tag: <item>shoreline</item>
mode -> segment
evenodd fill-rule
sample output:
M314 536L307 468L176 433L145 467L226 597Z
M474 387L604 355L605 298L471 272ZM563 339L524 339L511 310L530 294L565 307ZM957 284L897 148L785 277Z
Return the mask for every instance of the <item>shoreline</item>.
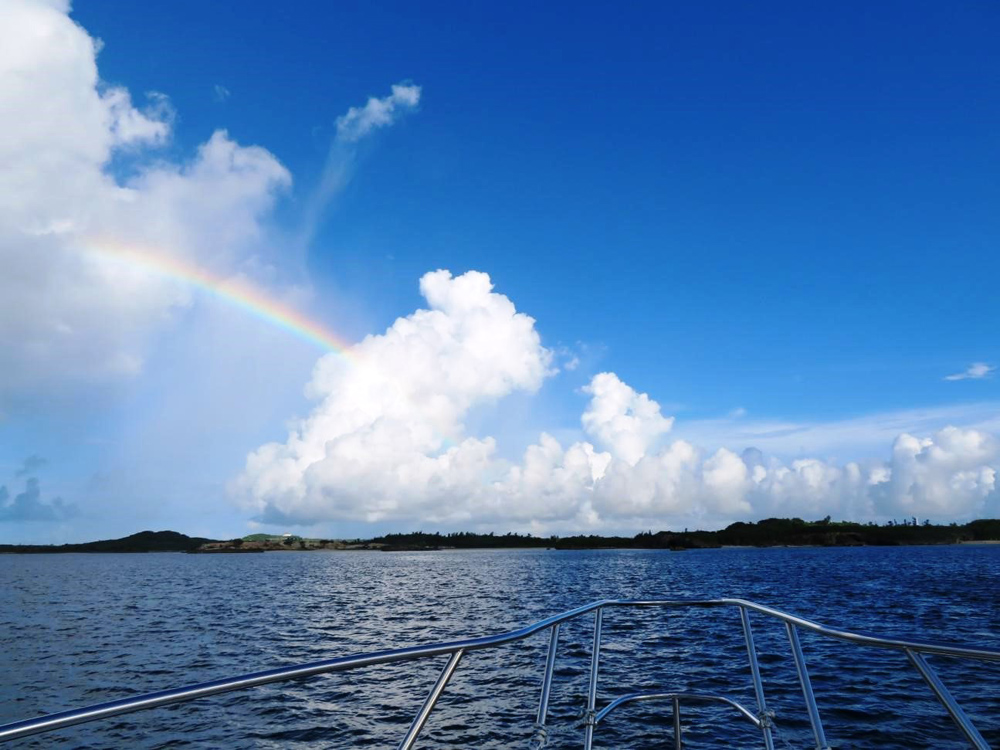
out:
M916 518L903 523L890 521L882 525L832 520L828 517L818 521L772 518L754 522L734 522L722 530L647 531L631 536L585 534L543 537L517 533L433 532L394 533L368 539L307 538L288 534L257 534L225 540L192 537L173 531L143 531L124 538L64 545L0 544L0 554L109 553L187 552L197 554L236 554L268 552L366 551L411 552L476 549L543 549L563 551L610 549L656 549L676 551L713 548L822 547L903 546L1000 544L1000 519L981 519L962 524L932 524L927 519L920 525Z
M0 549L0 555L66 555L135 554L139 555L162 554L231 555L273 553L316 553L345 554L369 552L379 552L394 554L438 552L491 551L523 551L532 550L544 552L621 551L674 552L721 550L808 549L836 549L859 548L991 546L1000 545L1000 540L960 540L952 542L928 542L881 544L806 544L720 545L685 548L618 546L597 546L589 547L577 546L561 547L525 546L521 547L501 546L437 547L398 549L387 549L374 547L285 549L193 549L129 550L43 549L18 550L8 548Z

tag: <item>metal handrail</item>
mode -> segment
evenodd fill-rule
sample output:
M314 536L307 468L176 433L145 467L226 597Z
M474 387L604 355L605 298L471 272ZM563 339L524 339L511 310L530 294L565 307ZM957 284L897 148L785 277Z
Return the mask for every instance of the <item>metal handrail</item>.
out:
M623 705L636 702L667 699L678 703L682 700L690 702L717 702L725 704L735 709L755 727L760 728L761 720L748 709L738 702L725 696L711 694L682 692L669 692L665 693L638 693L622 696L614 700L598 712L595 717L595 722L599 723L613 711Z
M622 607L704 608L733 606L739 609L759 712L755 718L766 749L773 749L771 712L767 709L749 617L751 611L784 621L818 750L825 750L828 746L797 633L798 628L861 645L901 651L920 674L972 746L982 750L990 748L925 659L924 654L1000 662L1000 651L884 638L832 628L751 601L734 598L700 600L599 600L539 621L519 629L495 635L335 658L294 666L268 670L161 691L29 719L0 726L0 743L73 725L276 682L307 678L315 675L444 655L450 657L399 746L405 750L412 747L465 652L501 646L549 629L550 638L536 723L536 747L545 744L547 714L560 624L595 611L595 624L585 724L584 748L591 748L596 724L614 708L626 702L671 696L674 706L675 747L681 748L679 700L723 700L748 715L749 711L734 701L716 696L681 693L651 693L626 696L598 711L596 705L603 609Z

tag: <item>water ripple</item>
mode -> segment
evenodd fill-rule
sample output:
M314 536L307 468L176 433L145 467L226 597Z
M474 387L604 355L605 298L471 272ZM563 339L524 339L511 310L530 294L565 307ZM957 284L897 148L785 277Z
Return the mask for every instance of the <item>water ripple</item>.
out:
M501 632L598 598L745 597L836 626L891 636L970 643L1000 650L1000 546L897 548L570 552L536 550L417 553L272 553L250 556L190 556L177 554L0 556L0 645L6 674L0 692L0 722L218 677L371 650ZM66 730L13 744L24 748L185 747L310 748L395 746L444 663L439 659L273 685ZM599 701L640 690L687 690L722 693L751 706L755 705L738 614L733 610L606 611ZM964 748L943 711L900 653L855 647L803 632L802 640L831 745L844 748ZM523 748L530 740L548 638L542 633L529 641L466 655L422 736L420 747ZM563 625L550 705L550 747L580 746L588 679L593 617ZM776 710L780 736L794 747L808 747L812 736L782 625L755 616L754 629L770 707ZM933 663L990 743L1000 747L1000 666L932 658ZM646 703L623 707L597 729L597 747L661 748L672 731L668 704ZM686 748L754 747L760 736L725 707L693 704L682 708Z

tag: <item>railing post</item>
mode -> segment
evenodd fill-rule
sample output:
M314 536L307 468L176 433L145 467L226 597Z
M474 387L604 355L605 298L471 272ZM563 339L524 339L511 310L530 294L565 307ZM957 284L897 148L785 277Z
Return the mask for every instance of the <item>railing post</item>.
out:
M536 732L533 747L537 749L543 748L547 741L547 731L545 726L547 718L547 713L559 637L560 624L558 623L550 627L550 639L543 678L541 693L536 721Z
M681 722L680 713L680 697L674 696L672 700L673 712L673 720L674 740L675 750L682 750Z
M785 624L791 648L814 736L817 750L829 750L825 734L801 646L796 626L786 620Z
M990 746L978 731L935 672L921 654L908 648L904 650L908 659L931 689L972 746L980 750L990 750Z
M748 613L744 606L739 607L752 675L753 684L757 700L762 733L766 750L775 750L771 731L771 716L767 709L762 681Z
M411 750L418 736L455 670L465 650L459 649L451 654L449 659L410 726L406 735L398 746L399 750Z
M595 712L600 650L602 628L603 608L596 609L589 688L586 716L584 750L591 750L595 725Z

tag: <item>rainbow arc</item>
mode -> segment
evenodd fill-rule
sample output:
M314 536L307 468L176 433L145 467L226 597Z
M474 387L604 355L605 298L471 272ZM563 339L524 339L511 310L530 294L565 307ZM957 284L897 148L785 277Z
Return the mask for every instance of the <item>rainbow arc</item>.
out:
M347 356L352 344L292 307L271 297L248 282L215 274L204 268L167 254L136 246L106 241L86 243L87 250L95 255L106 258L198 288L274 326L284 330L325 350Z

